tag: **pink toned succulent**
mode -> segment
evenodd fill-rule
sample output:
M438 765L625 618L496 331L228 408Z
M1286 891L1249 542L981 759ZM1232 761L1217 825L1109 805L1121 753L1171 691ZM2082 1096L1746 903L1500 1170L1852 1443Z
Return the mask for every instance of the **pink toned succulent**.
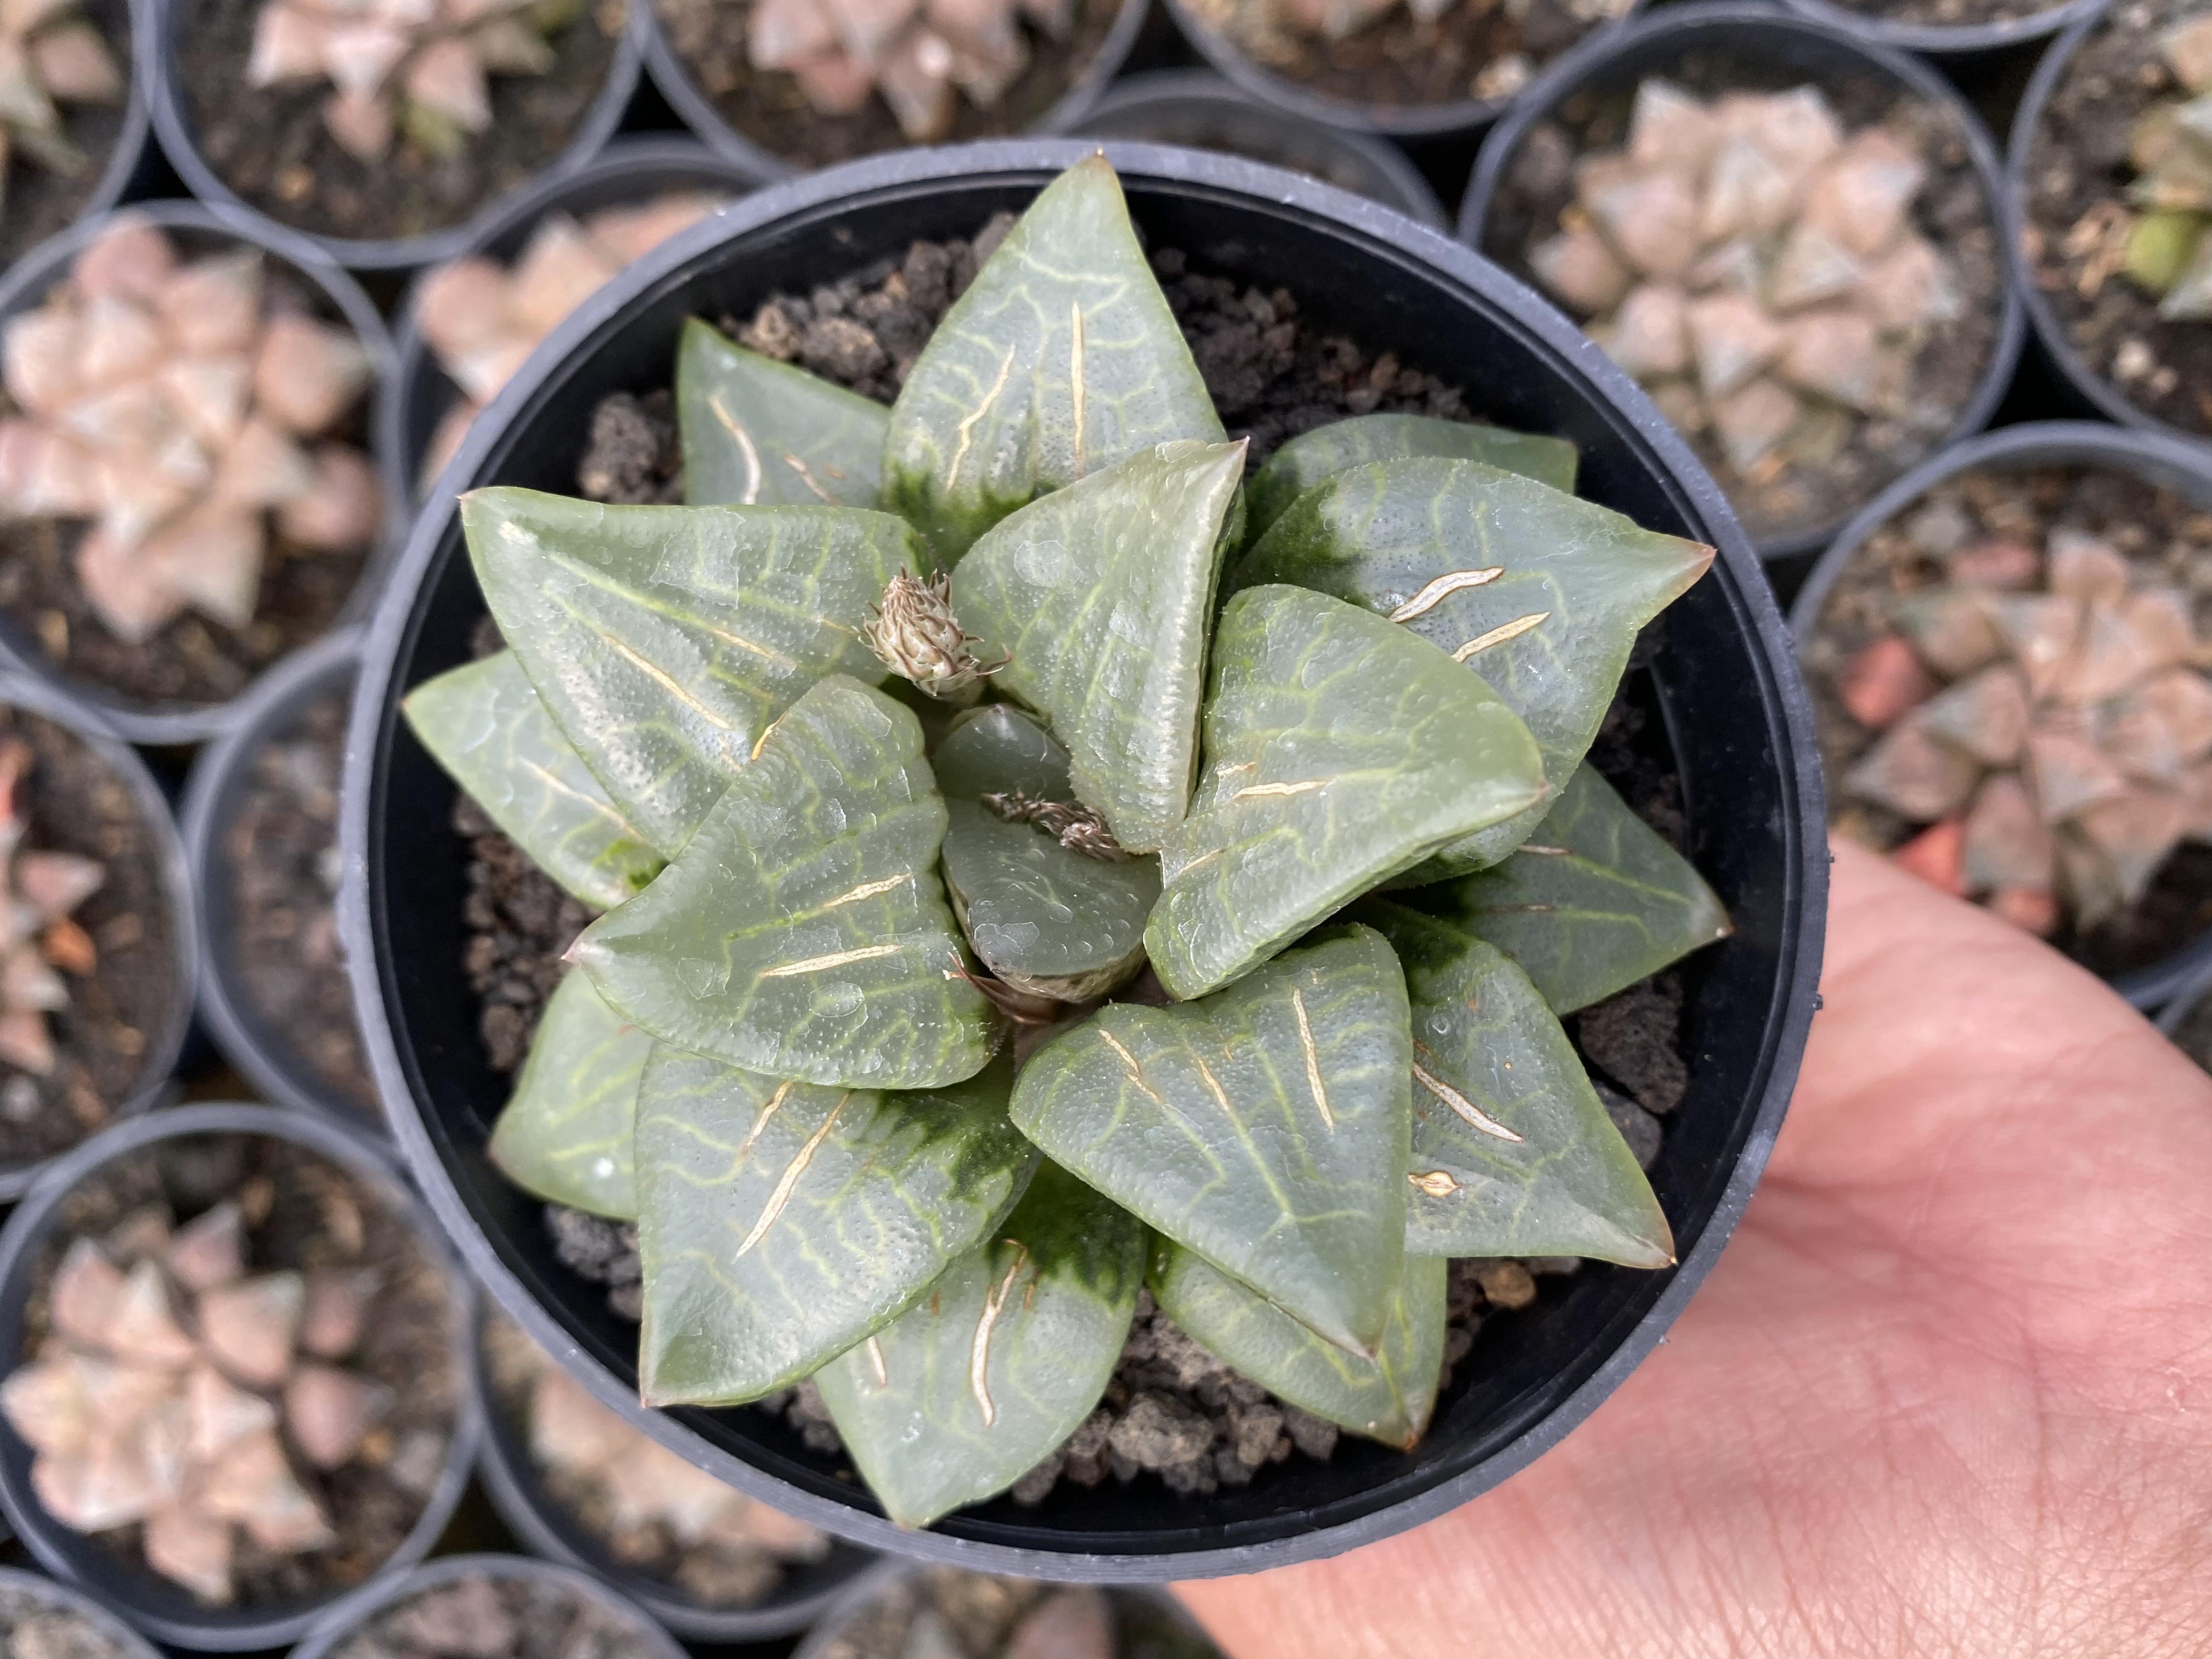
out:
M0 1062L41 1077L52 1072L56 1057L47 1016L68 1006L70 999L63 974L88 976L97 965L94 940L70 917L104 884L105 866L77 854L26 848L29 817L22 789L33 761L29 746L18 738L0 741L0 869L4 869L4 893L0 893Z
M3 187L5 163L19 151L55 173L75 176L88 165L87 157L68 137L61 109L63 104L111 105L121 102L126 88L123 75L100 31L76 12L76 0L0 0L0 187Z

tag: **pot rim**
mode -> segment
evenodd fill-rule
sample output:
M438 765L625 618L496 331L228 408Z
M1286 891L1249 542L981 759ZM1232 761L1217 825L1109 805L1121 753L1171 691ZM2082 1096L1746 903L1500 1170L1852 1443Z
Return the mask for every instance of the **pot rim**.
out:
M128 35L120 55L128 59L128 80L123 118L110 157L85 204L72 221L72 224L102 216L117 206L136 180L148 155L151 127L150 104L137 66L137 42L146 28L145 8L149 0L125 0L125 18Z
M169 1093L175 1066L190 1031L196 998L201 921L189 866L166 796L143 759L120 738L100 712L69 695L67 690L9 666L0 668L0 703L28 710L71 733L128 788L150 842L149 850L167 894L173 935L173 1004L159 1032L151 1035L139 1079L124 1098L110 1106L110 1126L139 1118ZM64 1152L30 1162L0 1166L0 1206L21 1198L51 1169L108 1131L105 1128Z
M1636 429L1622 436L1716 539L1725 589L1740 627L1767 646L1758 662L1784 793L1796 799L1801 822L1780 829L1797 948L1784 959L1761 1043L1759 1104L1711 1219L1640 1320L1574 1392L1492 1457L1413 1495L1329 1526L1253 1542L1162 1553L1083 1552L995 1543L942 1529L911 1533L852 1503L810 1492L709 1443L677 1416L641 1407L634 1391L586 1354L477 1227L415 1102L385 1008L381 936L370 923L370 806L396 656L454 509L450 498L426 507L370 630L354 709L342 819L342 925L366 1046L398 1142L428 1200L497 1303L606 1406L700 1467L775 1507L870 1548L986 1571L1053 1580L1131 1583L1243 1573L1328 1555L1395 1534L1455 1508L1527 1465L1589 1414L1656 1346L1711 1267L1742 1214L1779 1127L1811 1022L1825 922L1827 872L1821 773L1811 732L1811 708L1770 587L1717 489L1632 380L1531 290L1457 244L1377 204L1304 178L1233 157L1146 145L1030 139L890 154L771 187L664 245L574 312L477 422L448 477L471 477L555 369L592 344L635 304L678 283L690 262L787 216L878 193L887 201L945 182L998 179L1038 185L1102 149L1126 179L1257 202L1365 245L1377 258L1415 264L1510 312L1513 326L1585 377L1589 394Z
M1784 0L1793 9L1850 31L1881 45L1923 54L1954 57L1995 52L2049 37L2061 32L2103 3L2103 0L2061 0L2020 19L1978 24L1942 25L1909 22L1883 18L1831 0Z
M441 1557L378 1578L331 1607L305 1633L288 1659L327 1659L339 1644L356 1633L363 1621L404 1601L459 1579L477 1577L532 1580L556 1584L624 1621L653 1659L689 1659L684 1649L641 1607L599 1578L565 1564L517 1554L483 1552Z
M475 1288L448 1240L386 1153L366 1135L320 1117L258 1103L218 1103L180 1106L113 1126L49 1164L0 1229L0 1285L14 1278L39 1244L59 1226L58 1206L70 1193L112 1161L165 1140L204 1134L237 1134L287 1140L338 1165L375 1193L446 1275L448 1293L448 1335L458 1388L455 1408L440 1478L406 1537L363 1586L331 1592L285 1614L216 1608L177 1616L125 1603L117 1609L135 1627L158 1642L198 1651L234 1652L278 1647L298 1639L327 1612L349 1604L424 1557L434 1547L466 1488L480 1433L475 1395L465 1386ZM0 1456L0 1511L40 1564L58 1580L91 1592L81 1557L102 1547L50 1518L11 1455ZM0 1342L20 1347L21 1300L15 1301L9 1317L15 1324ZM0 1431L11 1452L21 1443L11 1428ZM120 1571L151 1576L143 1564Z
M2124 471L2157 486L2179 486L2212 508L2212 447L2166 434L2081 420L2026 423L2003 427L1953 446L1900 477L1851 518L1810 570L1790 611L1790 629L1801 653L1814 631L1833 585L1871 536L1937 485L1961 474L1983 469L2014 470L2042 465L2072 465ZM2139 1010L2155 1011L2203 971L2212 971L2212 931L2208 931L2162 959L2106 981Z
M147 1639L99 1601L81 1590L45 1575L24 1568L0 1567L0 1592L12 1591L26 1598L83 1619L97 1634L116 1648L118 1659L161 1659L161 1656Z
M391 498L375 420L377 391L391 375L393 348L380 316L357 283L303 240L279 227L235 221L195 200L172 198L130 204L78 222L27 253L0 278L0 323L37 303L64 276L74 257L118 216L133 214L163 229L185 231L255 246L283 263L326 300L356 335L373 364L373 384L358 396L368 428L361 447L380 477L380 507L385 518L351 590L325 634L356 623L373 608L405 533L407 503ZM234 723L258 686L294 656L313 648L320 635L254 674L237 696L206 704L154 705L133 701L91 679L70 674L52 661L10 619L0 618L0 665L46 684L93 711L102 723L131 743L149 746L188 745L220 734Z
M447 258L467 242L478 222L486 219L510 197L545 176L571 171L594 155L618 128L637 85L641 60L643 33L637 16L647 0L630 0L623 29L615 37L606 76L568 142L522 185L492 195L458 224L410 237L344 239L291 227L246 201L217 173L202 154L177 83L175 39L180 0L137 0L146 9L138 36L137 73L147 89L153 129L166 155L190 193L224 218L264 229L273 228L313 245L322 260L355 270L395 270Z
M687 64L671 42L659 16L655 0L631 0L633 14L642 18L640 28L644 72L687 131L710 149L769 184L826 169L809 169L740 132L699 88ZM1014 137L1073 132L1113 82L1135 47L1147 18L1151 0L1121 0L1115 20L1093 57L1048 110L1020 134L988 143L1012 142ZM862 161L907 151L904 145L858 159Z
M1766 0L1692 0L1692 3L1666 7L1618 28L1587 37L1547 67L1484 141L1458 217L1458 240L1481 254L1485 222L1507 167L1533 127L1575 92L1650 42L1677 41L1679 50L1688 51L1703 33L1729 36L1761 29L1802 35L1859 58L1900 83L1911 95L1952 112L1963 135L1995 237L2004 240L2008 219L2002 161L1979 115L1947 80L1917 58L1814 15ZM2013 380L2027 329L2014 262L2000 254L2001 317L1988 361L1945 438L1929 453L1939 454L1989 425ZM1773 562L1817 552L1853 515L1846 511L1808 529L1756 540L1760 559Z

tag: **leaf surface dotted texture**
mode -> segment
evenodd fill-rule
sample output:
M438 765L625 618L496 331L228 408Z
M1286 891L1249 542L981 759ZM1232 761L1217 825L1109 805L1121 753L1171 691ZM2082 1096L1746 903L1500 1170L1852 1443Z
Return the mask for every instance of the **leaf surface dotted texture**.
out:
M1575 447L1565 440L1518 433L1492 426L1414 415L1382 413L1346 418L1309 431L1284 443L1255 474L1248 491L1247 538L1255 543L1299 496L1340 472L1366 463L1419 456L1470 459L1521 474L1559 490L1572 492L1579 460Z
M544 1009L516 1087L495 1123L489 1150L491 1160L508 1179L542 1199L606 1217L634 1220L637 1213L633 1147L638 1087L653 1040L605 1004L583 973L571 971L562 980Z
M877 504L883 447L890 414L886 407L802 369L747 350L696 318L687 319L678 348L675 398L683 449L684 500L690 505L873 506Z

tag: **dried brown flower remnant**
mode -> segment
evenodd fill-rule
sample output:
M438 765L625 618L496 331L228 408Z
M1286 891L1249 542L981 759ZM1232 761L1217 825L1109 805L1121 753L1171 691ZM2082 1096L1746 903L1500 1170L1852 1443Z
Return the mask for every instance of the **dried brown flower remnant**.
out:
M949 605L949 576L940 572L925 582L903 571L890 583L879 605L872 608L862 629L863 638L885 665L935 698L960 702L974 701L981 680L1006 665L980 662L972 648L979 639L962 629Z
M0 1412L35 1452L31 1481L44 1507L62 1524L87 1534L138 1524L147 1565L214 1604L231 1601L237 1530L271 1554L307 1553L335 1540L327 1512L298 1469L335 1470L351 1462L391 1403L388 1391L340 1364L360 1337L359 1321L334 1320L321 1304L358 1291L348 1279L284 1272L248 1275L240 1212L226 1201L176 1231L158 1206L128 1217L105 1243L81 1238L71 1246L51 1286L51 1339L0 1387Z
M420 475L426 486L456 452L474 418L541 341L581 302L629 264L720 206L724 198L702 191L668 192L640 205L604 209L580 220L558 211L543 219L510 267L484 256L468 256L441 266L425 279L416 306L417 324L441 366L464 396L442 418L425 453Z
M97 28L75 12L76 0L9 0L0 6L0 198L4 196L4 168L9 159L19 151L52 171L70 177L87 167L87 158L68 137L59 106L64 104L114 104L123 100L125 77Z
M2160 299L2160 315L2171 319L2206 320L2212 315L2212 14L2185 21L2170 31L2160 43L2163 64L2175 91L2150 106L2130 134L2130 155L2139 173L2128 191L2132 204L2143 211L2127 226L2124 266L2135 282Z
M812 108L824 116L852 115L879 94L910 141L931 143L949 136L961 94L979 108L992 109L1030 62L1030 48L1021 24L1024 19L1054 40L1067 39L1074 21L1074 0L757 0L748 21L748 53L755 69L791 72Z
M304 550L352 550L374 537L381 514L374 470L359 449L337 441L306 447L338 422L370 380L370 359L353 333L265 300L261 253L245 248L182 264L163 231L126 213L88 245L41 305L9 320L0 344L6 390L17 412L0 422L0 515L95 520L76 551L77 575L99 620L121 640L142 641L190 607L235 628L252 618L271 514L284 540Z
M449 157L492 122L488 80L493 75L540 75L553 66L554 54L544 37L574 20L574 0L267 0L258 17L247 78L255 88L325 80L337 88L323 107L326 127L336 142L362 161L379 161L389 152L397 127L433 155Z
M0 1062L42 1076L52 1072L56 1059L46 1016L70 1000L62 974L89 975L98 962L94 941L70 916L106 879L103 865L73 854L30 851L22 846L29 824L21 790L32 763L31 750L19 738L0 741L0 864L6 882L0 908Z
M1018 790L983 794L981 803L1003 820L1035 824L1071 851L1104 862L1121 862L1128 857L1099 814L1079 802L1035 799Z
M2124 556L2100 539L2063 530L2051 536L2032 586L1997 586L1974 578L1975 572L2016 575L2017 547L1968 546L1952 557L1950 582L1905 596L1895 608L1898 633L1869 642L1844 670L1845 681L1864 685L1879 672L1865 666L1903 638L1929 672L1928 684L1862 703L1887 729L1844 781L1846 793L1926 826L1899 855L1915 872L2040 932L2051 932L2063 913L2085 929L2141 898L2169 853L2184 839L2212 839L2212 650L2197 633L2186 593L2141 580Z
M1918 143L1900 124L1878 123L1848 134L1822 94L1810 85L1777 94L1727 93L1708 104L1656 77L1638 88L1626 149L1584 158L1577 169L1575 201L1529 258L1544 284L1581 315L1613 358L1645 386L1668 418L1691 433L1710 432L1729 465L1742 475L1783 465L1815 465L1838 452L1860 419L1907 408L1912 356L1928 329L1958 314L1956 281L1946 258L1913 228L1910 210L1929 173Z

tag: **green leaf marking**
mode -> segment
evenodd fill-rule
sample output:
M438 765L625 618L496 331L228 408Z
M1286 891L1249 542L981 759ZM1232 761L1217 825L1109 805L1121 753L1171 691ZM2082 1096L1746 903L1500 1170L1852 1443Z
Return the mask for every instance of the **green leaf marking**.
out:
M728 505L874 507L889 409L811 374L744 349L696 317L686 321L678 352L676 404L683 448L685 501L691 506Z
M1574 445L1562 439L1522 434L1492 426L1405 414L1374 414L1334 422L1294 438L1277 450L1255 475L1248 489L1247 538L1256 542L1298 497L1334 475L1362 464L1419 456L1470 459L1525 476L1560 491L1573 491L1579 458Z
M546 1006L515 1090L495 1124L489 1149L491 1160L511 1181L542 1199L605 1216L632 1220L638 1215L632 1146L640 1083L653 1040L607 1006L582 973L569 972Z

